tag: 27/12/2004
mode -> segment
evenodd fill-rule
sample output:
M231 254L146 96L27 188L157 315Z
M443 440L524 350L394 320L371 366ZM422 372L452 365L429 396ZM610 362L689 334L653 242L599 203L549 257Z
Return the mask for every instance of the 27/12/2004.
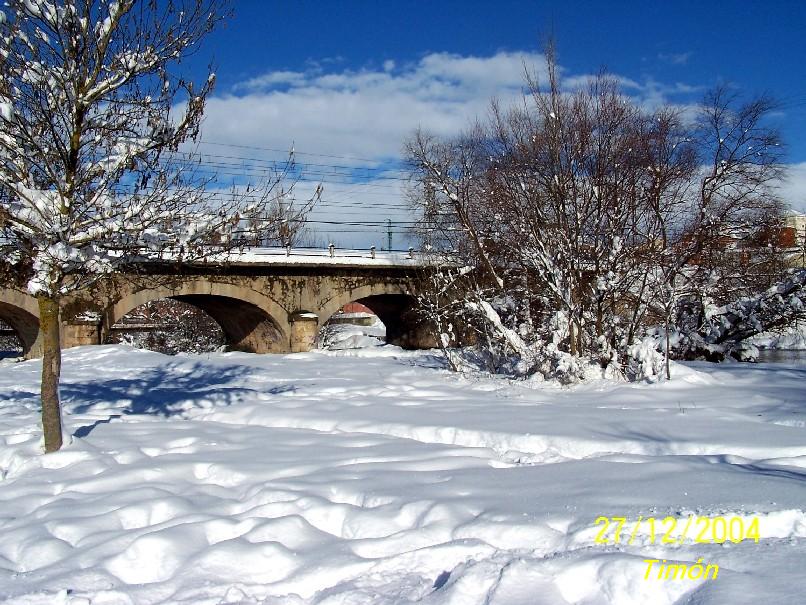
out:
M758 544L760 537L758 518L751 518L747 523L743 517L710 517L690 516L683 518L668 516L662 519L639 516L637 520L629 520L625 517L611 517L601 516L596 518L594 526L602 526L595 539L596 544L632 544L637 536L648 534L648 544L682 544L688 539L693 543L713 543L720 544L727 541L739 543L745 540L752 540Z

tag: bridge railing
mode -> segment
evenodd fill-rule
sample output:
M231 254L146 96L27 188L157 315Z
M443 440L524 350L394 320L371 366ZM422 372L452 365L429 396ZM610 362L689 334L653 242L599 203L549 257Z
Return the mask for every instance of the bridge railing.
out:
M413 248L390 250L377 250L374 246L367 249L347 248L338 248L332 245L327 248L282 247L247 247L237 252L230 252L227 261L237 263L273 263L343 264L369 266L427 266L451 264L458 261L458 256L449 253L417 250Z
M451 253L418 250L412 247L403 249L379 250L373 246L366 248L340 248L332 244L326 248L312 247L268 247L247 245L232 247L230 242L220 247L214 244L208 247L200 247L186 248L170 242L162 242L158 245L114 250L107 250L112 256L127 257L129 261L138 263L184 261L193 264L199 263L244 264L257 263L298 264L328 264L424 266L449 263L452 257Z
M299 247L244 247L244 253L264 257L281 257L334 258L338 257L345 258L380 260L413 260L423 255L413 248L389 250L377 250L374 246L366 249L350 248L339 248L332 245L325 248Z
M327 248L299 247L270 247L246 246L223 251L211 250L208 255L201 249L186 250L182 248L163 248L149 259L144 253L145 261L151 260L158 261L184 260L192 264L200 263L225 264L337 264L371 266L425 266L444 263L446 258L444 254L436 254L411 248L392 250L377 250L374 246L366 249L340 248L332 245Z

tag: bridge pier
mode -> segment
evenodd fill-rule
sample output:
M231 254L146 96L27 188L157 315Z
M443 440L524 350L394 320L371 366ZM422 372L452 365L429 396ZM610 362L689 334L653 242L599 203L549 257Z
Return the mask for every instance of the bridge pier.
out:
M61 334L62 348L68 348L87 345L96 345L101 344L101 325L99 320L75 320L63 321Z
M316 339L318 334L318 328L319 324L317 315L309 312L298 312L293 314L289 317L290 331L290 350L292 353L299 352L306 352L314 348Z
M401 324L396 324L387 325L387 342L401 347L405 349L424 349L437 348L439 344L433 332L425 322L416 320L413 320L411 325Z

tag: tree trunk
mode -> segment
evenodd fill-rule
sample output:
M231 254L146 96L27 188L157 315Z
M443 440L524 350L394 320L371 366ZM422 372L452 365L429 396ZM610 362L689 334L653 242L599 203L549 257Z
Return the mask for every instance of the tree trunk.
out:
M671 312L667 309L665 336L665 363L666 379L669 380L671 379L670 368L670 319Z
M61 368L60 313L58 298L42 296L38 298L43 350L41 388L42 420L46 453L57 451L62 447L62 427L59 394L59 384Z

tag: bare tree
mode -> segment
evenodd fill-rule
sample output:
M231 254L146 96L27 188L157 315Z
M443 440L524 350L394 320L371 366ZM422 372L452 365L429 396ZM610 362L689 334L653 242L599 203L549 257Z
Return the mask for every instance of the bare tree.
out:
M234 239L230 235L272 195L278 181L267 183L262 201L237 195L228 200L207 193L212 178L196 173L192 164L181 160L180 145L197 138L205 101L214 86L214 73L196 85L177 72L180 60L197 50L204 36L227 16L226 0L115 0L8 0L0 19L0 222L5 244L5 259L27 273L27 290L38 299L44 350L42 377L42 412L46 453L59 449L63 442L58 388L61 368L60 308L63 297L106 274L138 261L181 256L186 260L228 249Z
M594 361L634 377L659 374L658 333L663 334L666 360L672 355L672 333L685 323L691 348L716 348L704 339L710 307L753 294L782 278L782 257L770 236L780 225L779 203L772 187L780 176L779 135L764 122L775 104L762 97L745 103L722 87L708 94L693 121L671 107L648 113L620 91L618 80L601 73L573 91L563 87L551 46L547 52L546 83L527 75L529 94L512 108L491 105L490 118L454 140L443 141L418 131L406 147L414 170L414 199L423 211L420 229L428 246L448 246L480 279L450 282L467 286L464 309L481 310L491 334L528 362L529 371L572 378L581 375L576 361ZM423 301L433 310L439 301Z
M782 176L782 146L779 132L767 125L767 117L776 107L775 102L767 97L758 97L746 102L728 87L720 86L706 94L687 138L694 151L698 167L690 179L688 205L682 220L677 222L677 236L664 260L665 290L670 293L677 307L675 322L683 333L679 354L690 356L705 355L719 360L726 352L709 341L710 316L720 307L743 297L754 296L784 278L783 252L774 240L783 223L783 206L774 189Z
M447 352L446 343L457 340L453 324L461 320L465 334L474 332L474 340L485 342L484 364L489 368L499 367L505 354L516 353L525 369L533 365L530 348L512 324L518 314L507 313L503 319L500 312L512 299L507 296L507 289L511 286L508 268L500 262L499 229L502 224L497 213L486 201L488 160L485 156L484 133L479 126L457 140L444 142L418 131L407 145L407 154L417 173L411 199L422 211L421 235L432 256L440 256L440 251L447 252L442 259L448 265L458 263L468 267L477 267L475 271L427 273L428 279L435 280L430 290L421 292L422 307L427 310L431 326L446 326L448 332L437 334L437 340ZM449 356L448 362L455 368L461 364ZM452 313L456 321L452 323L448 318ZM418 191L425 192L421 199Z
M257 214L250 218L245 230L247 234L248 243L257 246L270 246L293 247L302 245L309 239L309 233L306 226L307 217L318 199L322 189L320 184L311 198L298 203L284 192L267 205ZM289 162L285 165L289 167L293 165Z

